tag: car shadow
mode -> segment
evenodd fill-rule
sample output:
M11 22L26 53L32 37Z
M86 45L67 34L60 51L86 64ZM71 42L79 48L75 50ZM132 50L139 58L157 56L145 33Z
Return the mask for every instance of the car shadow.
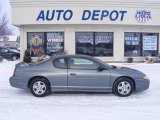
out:
M87 97L85 96L90 97L114 97L123 98L121 99L126 98L124 99L129 98L143 98L143 95L147 96L145 95L149 93L146 91L135 91L137 92L133 92L130 96L126 97L120 97L114 94L115 93L105 92L52 92L45 97L74 97L72 96L77 97L85 97L83 96ZM33 96L30 91L29 89L27 90L16 90L15 94L18 94L20 96L26 96L30 97L30 96L32 97Z

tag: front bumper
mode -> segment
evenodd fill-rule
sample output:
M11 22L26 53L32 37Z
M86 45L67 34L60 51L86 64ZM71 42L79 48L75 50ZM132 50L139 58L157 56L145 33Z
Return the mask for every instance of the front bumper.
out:
M14 87L23 89L27 89L27 84L28 86L27 82L23 79L25 78L19 77L10 77L9 81L11 86Z
M142 79L138 79L136 80L135 81L135 88L136 86L135 90L140 91L140 90L144 90L148 89L150 84L150 80L145 79L147 80Z

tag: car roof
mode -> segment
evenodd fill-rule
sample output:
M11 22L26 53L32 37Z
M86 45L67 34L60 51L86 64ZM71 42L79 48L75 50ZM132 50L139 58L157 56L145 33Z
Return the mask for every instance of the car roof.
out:
M99 63L106 66L106 64L103 63L105 62L99 61L99 60L94 58L94 57L88 55L76 54L65 54L61 55L57 55L53 56L48 59L46 59L40 62L34 64L34 65L39 64L43 64L43 63L57 59L65 57L75 57L86 58L91 59L98 62ZM107 65L109 67L107 68L111 68L111 66Z
M87 55L75 54L64 54L62 55L56 55L44 60L34 64L35 65L44 63L50 61L50 60L54 60L59 58L68 57L80 57L84 58L84 57L89 59L93 59L93 57Z
M0 47L0 48L5 49L10 49L7 47L2 47L4 46Z
M64 55L59 55L53 56L53 58L66 57L81 57L90 58L94 58L92 56L79 54L62 54Z

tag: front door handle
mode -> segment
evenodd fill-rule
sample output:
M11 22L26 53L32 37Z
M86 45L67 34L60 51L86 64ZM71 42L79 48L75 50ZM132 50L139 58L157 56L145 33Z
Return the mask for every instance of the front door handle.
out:
M77 74L75 73L70 73L70 75L74 76L75 75Z

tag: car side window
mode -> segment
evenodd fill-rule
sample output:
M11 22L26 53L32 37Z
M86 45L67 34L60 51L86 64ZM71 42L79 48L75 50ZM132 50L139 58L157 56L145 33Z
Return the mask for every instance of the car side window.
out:
M5 52L5 53L9 51L5 48L4 48L0 50L2 51L0 52Z
M54 67L59 68L66 69L67 67L66 63L65 58L57 58L59 59L55 59L53 62Z
M98 68L99 64L91 60L84 58L73 58L75 57L71 58L73 57L69 58L68 62L69 66L69 68L74 69L81 69L92 70L96 70Z

